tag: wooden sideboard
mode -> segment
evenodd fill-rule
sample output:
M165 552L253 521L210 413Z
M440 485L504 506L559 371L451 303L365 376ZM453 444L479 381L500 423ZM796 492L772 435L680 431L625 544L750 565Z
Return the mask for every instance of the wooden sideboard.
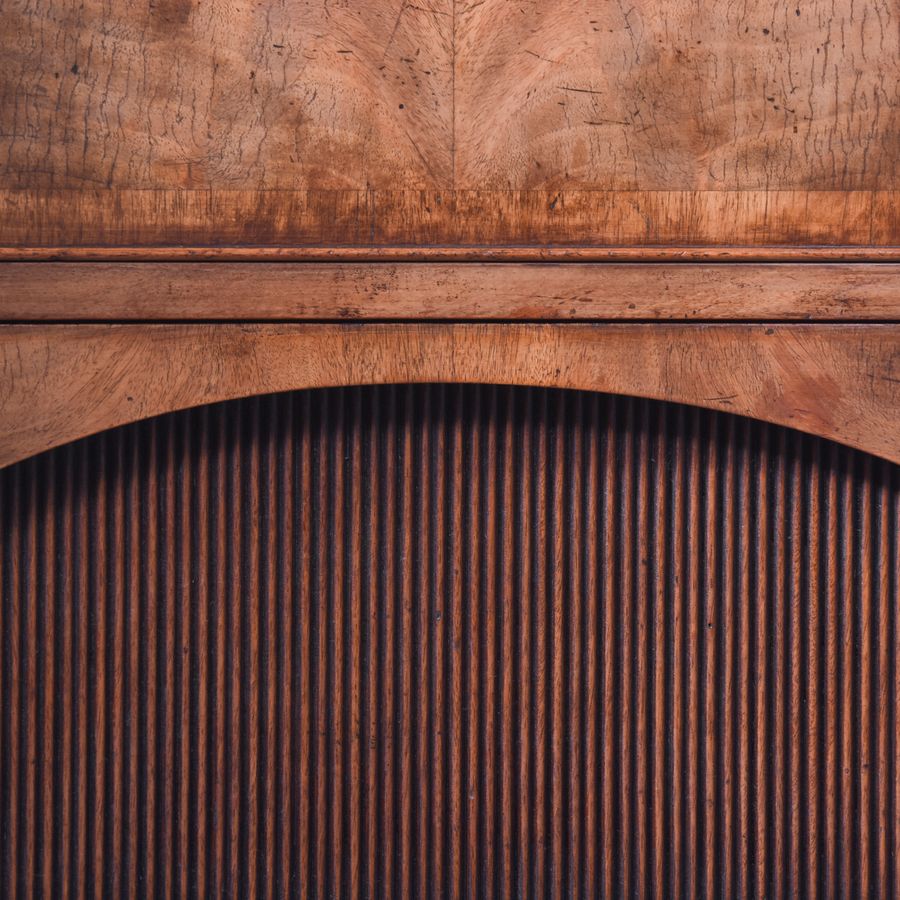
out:
M153 0L148 4L19 0L0 6L0 894L7 896L895 896L900 888L900 8L896 0L712 3L462 0Z

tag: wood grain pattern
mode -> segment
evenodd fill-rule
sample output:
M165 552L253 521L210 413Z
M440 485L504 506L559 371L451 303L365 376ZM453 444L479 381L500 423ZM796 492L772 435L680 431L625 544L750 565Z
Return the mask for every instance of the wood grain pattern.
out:
M421 7L385 0L368 0L363 4L317 2L214 2L197 6L189 0L160 0L149 5L110 4L97 0L44 0L35 4L4 4L0 17L5 76L0 89L0 119L3 123L1 186L5 189L60 189L81 192L112 188L145 190L216 189L231 191L298 189L435 188L450 180L452 112L451 3L443 0Z
M154 419L69 445L0 472L0 894L19 895L442 897L463 896L894 896L899 883L897 686L900 675L900 467L791 431L719 413L641 400L535 389L432 385L315 391L243 400Z
M270 325L88 325L7 325L0 332L0 466L88 434L173 410L242 396L312 387L386 383L459 381L579 388L683 402L733 412L818 434L900 462L900 326L894 325Z
M141 7L90 0L43 0L3 5L0 16L4 77L0 83L0 244L11 246L124 246L250 243L299 245L494 244L900 245L898 142L900 46L893 1L816 0L773 7L756 0L726 8L710 0L678 8L653 0L630 6L569 0L550 5L438 0L423 6L403 0L373 0L364 4L294 0L192 2L165 0Z
M614 264L414 263L216 263L0 263L0 320L159 320L532 319L609 319L900 320L900 264L749 265Z
M895 2L878 0L860 10L851 2L772 3L755 0L733 5L707 0L676 7L659 2L597 4L588 0L561 0L552 4L517 4L494 0L458 0L456 96L459 187L472 189L731 190L879 190L900 188L900 163L895 144L900 124L900 39Z

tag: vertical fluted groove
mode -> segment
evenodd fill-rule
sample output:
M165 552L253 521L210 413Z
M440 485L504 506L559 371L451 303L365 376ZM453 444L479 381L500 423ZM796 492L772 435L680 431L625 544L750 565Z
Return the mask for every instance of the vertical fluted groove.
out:
M900 658L900 468L809 436L715 413L641 400L523 388L409 385L285 394L202 408L114 430L0 472L0 893L74 897L86 894L359 896L892 895L897 890L900 817L898 682Z

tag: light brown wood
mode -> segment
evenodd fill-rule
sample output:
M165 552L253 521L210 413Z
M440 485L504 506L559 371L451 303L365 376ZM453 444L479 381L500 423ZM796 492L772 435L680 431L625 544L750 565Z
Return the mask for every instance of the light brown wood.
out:
M732 412L814 433L898 462L900 458L900 325L622 325L29 325L4 327L0 333L0 462L2 466L81 436L165 412L242 396L312 387L411 382L478 382L578 388L669 400Z
M422 189L447 184L451 178L452 110L452 2L443 0L415 7L393 0L368 0L364 3L290 0L277 3L169 0L143 5L86 0L56 0L35 5L5 4L0 12L4 76L0 104L4 188L63 189L86 195L100 188L245 191L308 188L335 191L384 187Z
M877 246L900 244L898 127L900 47L894 0L819 0L776 6L757 0L726 6L712 0L677 6L654 0L635 5L569 0L548 4L514 4L498 0L369 0L365 3L164 0L148 6L95 0L55 0L36 4L5 4L0 11L0 243L9 246L236 244L423 244L709 245L830 244Z
M455 99L457 186L465 189L740 190L875 190L900 187L900 160L894 147L900 103L900 41L894 0L875 0L861 8L851 0L821 0L774 4L760 0L724 5L718 0L673 5L664 0L606 3L578 0L523 4L492 0L457 0Z
M900 264L725 264L683 265L678 264L378 263L76 263L0 263L0 319L10 321L51 320L400 319L673 319L696 320L733 319L781 320L804 319L900 320Z

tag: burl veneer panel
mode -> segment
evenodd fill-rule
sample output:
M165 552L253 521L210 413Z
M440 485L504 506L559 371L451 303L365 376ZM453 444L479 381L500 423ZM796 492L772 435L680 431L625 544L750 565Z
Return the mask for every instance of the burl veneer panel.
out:
M4 892L161 894L375 896L814 895L892 896L898 889L897 679L900 674L900 467L793 431L683 406L540 389L434 385L313 391L237 401L140 423L52 451L0 472L0 570L3 654L0 675L0 872Z
M802 190L849 191L896 189L900 184L900 157L895 146L900 125L900 7L892 0L879 0L860 9L852 1L768 2L757 0L735 4L704 0L684 5L648 0L631 3L600 3L584 0L516 4L500 0L457 0L457 153L460 188L692 191Z
M293 0L127 3L94 0L40 0L5 4L0 13L0 242L11 246L500 244L635 245L899 244L900 33L896 0L721 4L712 0L680 5L654 0L625 4L572 0L550 3L378 0L361 3Z
M84 191L92 188L265 190L310 188L336 190L402 186L411 189L441 186L450 178L451 114L451 4L443 0L413 10L391 0L368 0L364 3L283 0L196 3L189 0L163 0L149 4L107 3L100 0L43 0L37 3L10 3L0 14L4 60L0 99L5 157L0 182L4 188L60 188Z

